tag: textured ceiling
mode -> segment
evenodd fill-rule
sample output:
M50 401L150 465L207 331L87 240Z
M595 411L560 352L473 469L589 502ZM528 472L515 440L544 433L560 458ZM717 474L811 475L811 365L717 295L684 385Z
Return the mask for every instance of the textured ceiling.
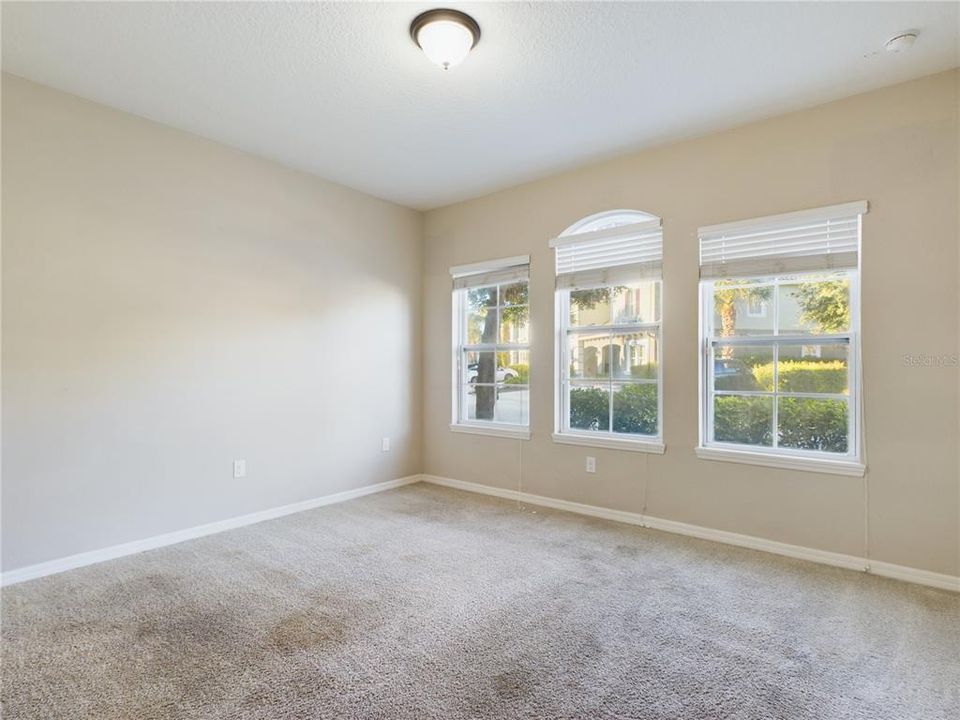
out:
M408 37L409 20L431 5L420 3L2 3L3 66L6 71L240 148L413 208L429 208L472 197L616 153L735 125L951 68L958 64L958 3L932 3L455 3L478 19L484 36L463 64L446 74L429 62ZM918 42L910 52L894 56L881 50L884 40L904 29L920 30Z

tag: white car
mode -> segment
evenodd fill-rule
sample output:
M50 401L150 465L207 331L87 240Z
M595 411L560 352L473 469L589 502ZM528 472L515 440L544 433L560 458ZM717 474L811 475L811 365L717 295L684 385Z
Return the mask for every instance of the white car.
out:
M496 383L503 383L509 380L519 378L518 372L511 368L498 367L496 371ZM473 363L468 365L467 370L466 379L468 383L476 383L478 374L478 363Z

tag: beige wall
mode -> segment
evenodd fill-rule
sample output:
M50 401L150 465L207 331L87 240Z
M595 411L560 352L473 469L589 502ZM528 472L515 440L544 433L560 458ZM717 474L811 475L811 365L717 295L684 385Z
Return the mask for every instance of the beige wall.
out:
M857 556L864 552L865 518L868 514L872 559L952 574L960 572L959 369L905 367L903 353L957 355L960 323L958 266L958 74L957 70L714 135L634 154L427 213L424 255L424 472L630 511L646 510L650 515ZM869 200L872 209L864 219L862 322L869 502L866 510L863 479L704 461L696 458L698 390L697 288L698 284L698 226L856 200ZM581 217L613 208L632 208L660 215L664 222L665 455L661 456L555 445L550 438L553 424L553 256L546 242ZM524 441L450 433L450 266L525 253L531 254L532 390L532 440ZM587 454L597 457L597 474L588 476L582 469Z
M5 75L3 81L3 566L6 570L418 472L424 472L651 515L843 553L862 555L867 514L872 558L950 574L960 573L960 371L956 368L909 368L902 355L960 353L958 77L955 71L711 136L638 153L425 214L419 214L180 132ZM870 506L865 513L863 480L703 461L692 452L697 440L697 226L858 199L872 203L864 222L863 337ZM665 456L553 444L553 256L546 242L581 216L618 207L642 209L665 218ZM448 266L528 252L532 257L532 438L529 442L450 433L450 287ZM248 477L232 479L232 459L247 459ZM587 454L599 459L595 476L581 471ZM379 453L380 437L392 437L392 453Z
M4 570L416 473L421 468L420 373L421 215L199 138L4 75L2 126L3 178L3 438L2 537ZM246 458L248 477L232 479L232 459ZM380 453L380 437L392 437L392 452Z

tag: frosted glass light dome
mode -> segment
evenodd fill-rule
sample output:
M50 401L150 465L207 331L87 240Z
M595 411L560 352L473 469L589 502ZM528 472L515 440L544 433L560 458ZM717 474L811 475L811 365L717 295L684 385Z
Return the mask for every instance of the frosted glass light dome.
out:
M455 10L438 9L425 12L416 18L411 25L411 35L430 60L446 71L462 62L479 40L480 30L478 24L470 16Z

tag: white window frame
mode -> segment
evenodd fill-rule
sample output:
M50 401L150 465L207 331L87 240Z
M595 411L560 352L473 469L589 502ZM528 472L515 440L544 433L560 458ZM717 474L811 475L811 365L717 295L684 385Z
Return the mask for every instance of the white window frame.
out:
M453 348L451 373L453 378L450 431L459 433L527 440L531 438L530 427L531 405L528 399L528 410L525 425L482 420L467 420L464 393L466 370L462 360L465 352L476 351L491 351L495 353L514 350L530 352L531 343L485 343L475 344L467 343L465 318L467 309L464 300L469 289L456 289L452 290L452 330ZM515 266L529 265L529 256L517 256L449 268L454 278L497 271ZM491 282L489 286L515 284L516 279L502 282ZM529 276L524 281L528 286L528 309L530 300L529 287ZM527 391L530 392L530 377L528 376ZM497 313L501 309L498 297Z
M666 450L663 441L663 278L650 278L658 282L660 317L657 322L575 327L570 326L569 307L570 290L560 289L555 290L555 366L554 389L555 393L553 442L563 444L661 454ZM633 435L610 430L596 432L571 429L569 423L569 389L571 384L566 376L570 356L569 338L580 333L626 333L655 331L659 352L657 379L653 381L624 381L620 384L656 384L658 401L656 435ZM582 219L560 234L563 238L581 233L604 230L618 226L659 219L654 215L632 210L614 210L595 214ZM613 427L612 419L613 403L611 398L609 428ZM619 282L596 287L616 287ZM616 382L610 379L611 386Z
M723 337L710 334L713 321L713 287L720 278L704 279L699 283L699 398L699 443L696 453L702 459L750 464L789 469L862 477L866 469L863 453L863 406L861 389L860 302L860 268L858 259L857 267L844 270L850 284L850 327L847 332L828 335L779 335L779 294L773 281L774 291L767 307L774 320L773 334L767 335ZM825 394L784 393L778 390L777 369L778 347L782 345L819 345L842 342L848 346L848 365L849 393L844 398L848 405L848 450L846 454L778 447L778 396L806 396L829 399L834 396ZM773 447L762 447L713 441L714 372L713 349L714 344L753 345L774 348L773 366L774 370L773 393L759 392L755 394L773 397ZM811 271L785 272L778 275L731 275L730 279L742 280L795 278L799 276L830 274L827 270ZM750 391L736 391L731 394L750 395ZM805 211L801 214L816 215L817 211ZM866 204L862 203L861 214L866 211ZM858 222L858 233L862 232L862 224Z

